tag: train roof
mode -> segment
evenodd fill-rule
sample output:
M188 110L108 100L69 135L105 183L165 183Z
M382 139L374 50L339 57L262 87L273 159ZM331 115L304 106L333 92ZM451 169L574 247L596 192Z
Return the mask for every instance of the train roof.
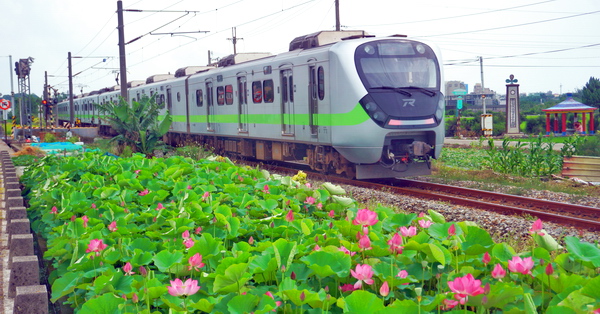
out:
M214 66L190 66L186 67L180 68L175 72L175 77L177 78L201 72L207 71L207 70L215 68Z
M141 80L136 80L132 81L129 81L127 85L128 87L129 88L138 86L146 84L145 83L145 81Z
M162 81L168 80L173 78L175 77L171 74L158 74L148 77L146 80L146 84L149 84Z
M255 60L268 57L273 56L271 53L259 52L253 53L241 53L229 55L225 57L220 59L218 63L218 67L223 67L237 64L241 63Z
M289 52L298 49L307 49L321 46L330 44L344 40L350 39L370 37L375 37L372 35L370 35L364 31L360 30L350 30L346 31L322 31L310 34L297 37L291 41L289 47Z

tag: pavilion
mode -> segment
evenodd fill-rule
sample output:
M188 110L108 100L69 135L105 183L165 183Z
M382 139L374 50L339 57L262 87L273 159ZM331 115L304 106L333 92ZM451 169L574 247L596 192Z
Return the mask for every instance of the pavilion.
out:
M574 118L573 122L574 128L574 132L582 134L594 134L594 112L597 108L589 106L574 100L571 94L567 94L567 99L564 101L552 107L541 110L546 113L546 134L550 135L551 132L558 133L562 133L563 136L567 135L567 113L574 113ZM559 130L558 115L561 114L561 126ZM554 125L551 124L551 114L554 114ZM581 114L581 120L577 117ZM589 117L585 117L589 114Z

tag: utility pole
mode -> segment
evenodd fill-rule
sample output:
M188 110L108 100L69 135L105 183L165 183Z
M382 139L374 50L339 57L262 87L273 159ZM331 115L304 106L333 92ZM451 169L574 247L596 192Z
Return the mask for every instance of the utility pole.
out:
M480 63L481 80L482 94L483 96L485 93L484 82L483 63L482 56L479 57ZM482 96L483 114L486 114L486 110L485 97Z
M48 104L49 95L48 90L48 75L46 70L45 72L45 82L44 86L42 103L41 108L39 113L40 117L40 129L43 130L42 126L43 124L41 123L45 122L47 128L47 116L46 112ZM43 118L46 117L46 119Z
M71 52L68 52L68 67L69 95L69 106L70 118L69 116L70 125L73 126L74 124L74 110L73 91L72 70L72 63L71 58L72 60Z
M340 31L341 30L340 19L339 4L339 0L335 0L335 5L336 23L336 31Z
M243 40L243 38L240 38L236 37L236 27L232 27L232 38L228 38L226 39L231 40L233 44L234 54L235 56L237 53L236 47L237 41L238 39Z
M128 84L127 78L126 57L125 49L124 32L123 11L122 0L117 1L118 28L119 48L120 70L120 81L121 95L124 100L128 103L128 94L127 90Z

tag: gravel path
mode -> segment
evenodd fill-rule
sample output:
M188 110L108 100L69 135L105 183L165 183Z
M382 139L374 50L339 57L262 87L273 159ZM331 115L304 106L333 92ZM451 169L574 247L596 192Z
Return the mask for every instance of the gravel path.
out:
M445 203L438 201L432 201L401 195L397 195L380 191L344 185L343 188L356 200L367 205L373 204L374 200L388 207L397 208L401 211L413 213L427 212L430 208L444 215L447 221L472 221L490 233L496 242L505 242L511 239L517 241L531 239L528 231L535 219L531 217L515 216L506 215L484 210ZM596 207L600 207L600 198L584 198L563 193L557 193L546 191L528 190L527 194L521 196ZM544 230L559 241L566 236L575 236L587 242L594 243L600 241L600 234L596 232L590 232L549 222L544 222ZM472 186L472 182L457 182L452 185L465 186ZM495 190L500 192L511 187L499 186Z

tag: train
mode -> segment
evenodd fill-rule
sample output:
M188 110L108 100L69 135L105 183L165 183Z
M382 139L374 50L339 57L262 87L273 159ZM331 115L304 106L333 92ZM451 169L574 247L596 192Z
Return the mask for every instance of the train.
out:
M224 57L214 65L185 67L177 70L174 75L153 75L145 81L128 82L129 101L135 101L146 95L156 99L172 117L171 128L163 139L170 145L182 145L193 142L209 145L218 153L265 161L300 162L319 172L359 179L393 178L431 174L431 159L439 158L444 140L444 115L443 74L439 50L433 43L401 35L375 37L363 31L322 31L294 38L289 45L289 51L274 55L267 53L241 53ZM95 104L119 100L121 92L116 86L77 96L74 100L74 116L84 126L95 126L105 133L110 128ZM70 119L69 102L63 101L57 105L59 123Z

